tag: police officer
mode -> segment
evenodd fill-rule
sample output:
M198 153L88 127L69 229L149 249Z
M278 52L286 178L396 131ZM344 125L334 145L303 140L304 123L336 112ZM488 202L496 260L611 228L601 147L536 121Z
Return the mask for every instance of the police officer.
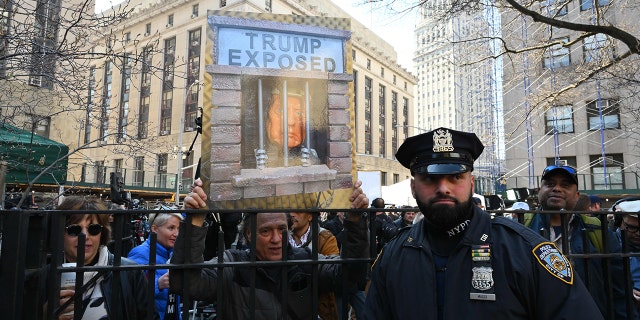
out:
M371 283L365 306L365 319L603 319L601 314L582 282L574 275L574 271L567 258L558 251L557 247L526 227L503 217L492 217L473 204L472 197L474 188L473 164L485 148L475 134L444 128L439 129L409 138L399 148L395 158L412 173L411 190L424 218L412 227L404 229L383 249L372 267Z

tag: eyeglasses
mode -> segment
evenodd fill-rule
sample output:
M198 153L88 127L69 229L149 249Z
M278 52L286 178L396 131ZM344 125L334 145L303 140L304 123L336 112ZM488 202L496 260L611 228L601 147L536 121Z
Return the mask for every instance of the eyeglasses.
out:
M73 224L66 227L66 234L72 237L77 237L82 231L83 227L77 224ZM87 228L89 235L95 236L100 234L102 232L103 226L99 224L90 224Z
M635 225L631 225L623 221L622 223L624 224L625 230L626 230L631 233L635 233L639 231L640 230L640 226Z

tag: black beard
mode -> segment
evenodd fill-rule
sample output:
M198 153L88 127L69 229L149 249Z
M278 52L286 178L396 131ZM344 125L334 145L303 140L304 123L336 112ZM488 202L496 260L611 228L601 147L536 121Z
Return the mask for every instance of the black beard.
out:
M459 225L463 222L470 219L473 212L471 195L465 202L459 202L457 199L446 197L454 202L454 206L439 204L432 204L440 198L434 198L431 202L427 203L423 202L416 196L416 202L424 216L425 220L436 229L443 231L449 230Z

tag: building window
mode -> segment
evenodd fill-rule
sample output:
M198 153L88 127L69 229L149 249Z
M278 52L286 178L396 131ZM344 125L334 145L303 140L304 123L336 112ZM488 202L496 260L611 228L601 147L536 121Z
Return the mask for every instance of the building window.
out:
M174 22L174 16L173 14L169 14L167 18L167 23L166 27L169 28L167 27L172 27Z
M395 154L397 150L398 146L398 138L399 140L398 133L398 93L394 91L392 91L392 98L391 102L392 102L391 108L392 116L392 154Z
M87 164L85 163L83 163L81 167L81 168L80 182L86 182L87 176Z
M9 9L9 2L4 0L0 6L0 31L3 37L8 37L9 23L13 17L12 13ZM6 71L7 63L6 59L0 59L0 78L6 78ZM0 56L5 57L8 53L6 44L3 40L0 44Z
M356 60L356 50L354 49L352 49L352 59L354 63Z
M131 40L131 32L126 32L124 38L124 42L127 43Z
M602 127L604 129L616 129L620 128L620 114L618 101L611 99L602 99L598 100L595 100L587 104L587 114L589 125L589 130L598 130Z
M199 13L199 4L194 4L192 7L192 12L191 17L193 18L198 17Z
M122 58L120 99L117 128L117 135L116 140L118 143L122 142L126 140L127 134L128 119L129 107L129 98L131 83L131 61L130 54L126 53Z
M53 89L53 80L55 76L55 69L57 56L55 53L57 45L57 36L60 18L60 2L56 1L38 0L36 5L35 20L32 25L34 29L31 50L32 52L31 59L29 85ZM5 38L4 30L0 30L0 34Z
M562 106L555 106L546 111L546 134L553 134L554 132L561 133L570 133L574 132L573 115L573 107L570 105L566 105Z
M185 186L189 186L193 184L194 171L193 167L194 161L194 153L193 151L189 153L184 153L181 160L182 164L181 168L187 168L182 170L180 181L182 188Z
M272 1L270 0L265 0L265 11L268 12L272 12Z
M140 88L140 98L138 114L138 125L137 138L142 139L147 138L148 132L147 126L148 127L150 103L151 73L152 60L153 54L152 47L145 47L142 51L142 55L140 59L142 66L140 77L141 81Z
M163 90L172 90L173 88L175 60L176 38L174 37L169 39L165 40L164 47L165 45L164 54L163 83Z
M602 155L590 155L590 162L592 165L591 169L593 180L593 189L598 190L625 189L624 172L623 168L624 166L623 154L608 154L603 159Z
M159 185L158 187L162 188L166 188L167 186L167 170L168 160L168 156L165 152L165 154L159 154L158 156L157 163L158 165L157 170Z
M123 173L123 159L114 159L114 171L118 173Z
M364 96L365 100L364 104L365 114L365 154L372 154L372 147L373 141L371 132L372 124L372 79L365 76L365 89Z
M226 6L226 0L220 0L220 6L221 8Z
M161 113L160 126L160 136L169 135L171 132L171 121L172 109L173 91L166 91L162 93Z
M35 114L29 114L30 122L24 127L31 127L34 134L44 137L48 138L50 133L50 127L51 117L47 117L39 116Z
M394 74L392 78L392 82L395 86L396 85L397 79L396 75Z
M551 165L570 166L577 168L577 161L575 156L571 156L567 157L563 157L558 160L552 157L553 158L547 158L546 161L546 165L549 166Z
M587 62L597 61L599 57L608 57L611 61L614 57L614 51L613 42L604 34L599 33L592 36L588 37L583 40L583 49L584 61Z
M368 59L367 60L366 66L367 70L371 70L371 61L372 60Z
M165 40L163 76L163 87L161 107L160 128L160 135L167 135L171 133L171 123L173 95L173 86L175 62L175 58L176 38L174 37L169 39Z
M358 71L354 69L353 72L353 81L354 91L353 89L354 95L354 105L356 106L355 110L356 114L356 118L357 120L358 104L358 87L359 89Z
M388 185L387 182L387 172L382 171L381 174L381 184L382 186L386 186Z
M567 14L567 0L544 0L540 2L541 8L541 14L547 15L551 17L558 16L562 16Z
M581 10L583 11L592 9L595 2L598 7L608 5L610 1L608 0L582 0L580 1L581 5Z
M403 118L403 133L405 138L408 137L408 127L409 129L408 122L408 117L409 119L408 113L409 103L408 98L404 97L403 98L402 110Z
M111 107L110 106L110 101L112 93L112 75L113 63L110 61L105 62L104 75L103 83L104 83L100 115L99 136L99 143L106 144L108 138L109 132L108 127Z
M145 35L147 36L151 34L151 23L147 23L145 26Z
M544 57L544 67L548 69L552 69L571 65L570 64L570 48L562 45L562 43L568 43L570 38L562 38L554 40L561 43L556 43L550 46L546 51Z
M186 98L185 113L185 121L184 125L185 131L192 131L196 129L195 120L197 116L199 100L199 86L191 84L198 80L200 72L200 60L201 38L201 29L189 31L188 58L187 83L189 91Z
M138 124L137 139L144 139L148 137L148 127L147 129L149 118L150 100L150 96L146 96L144 97L140 97L140 101L138 117Z
M381 68L380 75L383 79L384 77L385 70L382 66Z
M144 157L142 156L138 156L134 157L134 164L133 183L132 181L133 186L143 186L144 184Z
M104 164L104 161L96 161L95 164L95 179L94 179L96 184L104 184L106 180L106 168Z
M379 131L379 154L382 158L386 156L386 96L386 87L382 85L379 85L379 127L378 125Z
M399 178L399 174L395 174L394 172L393 177L393 183L395 184L400 182Z
M93 118L93 110L95 102L96 97L95 96L96 74L96 68L92 66L90 69L89 81L87 99L87 108L85 117L83 125L84 127L84 144L89 144L91 137L91 131L92 125L91 125Z

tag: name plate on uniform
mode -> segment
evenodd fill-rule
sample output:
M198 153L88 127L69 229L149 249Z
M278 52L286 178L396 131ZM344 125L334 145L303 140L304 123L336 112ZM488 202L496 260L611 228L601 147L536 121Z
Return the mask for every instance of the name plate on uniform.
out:
M476 293L470 293L470 299L472 300L476 300L495 301L496 299L495 294Z

